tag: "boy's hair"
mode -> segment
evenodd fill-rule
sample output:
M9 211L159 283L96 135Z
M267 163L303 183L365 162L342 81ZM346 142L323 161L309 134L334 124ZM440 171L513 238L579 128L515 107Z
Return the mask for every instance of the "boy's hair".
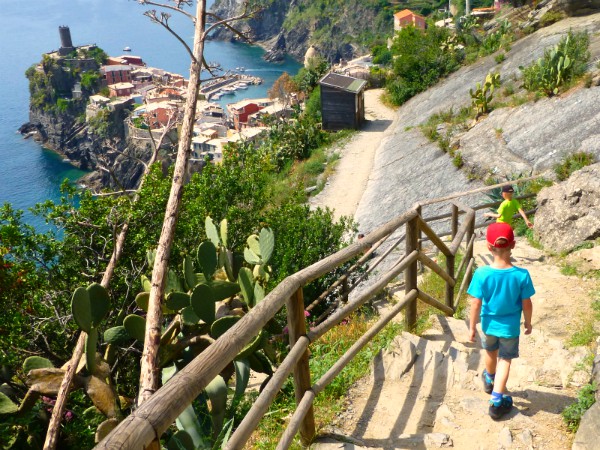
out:
M486 237L487 243L494 248L500 249L509 248L513 244L514 240L514 234L512 228L506 223L500 222L496 222L488 226L486 233Z
M503 238L498 238L496 241L497 246L496 244L495 246L490 244L490 250L493 254L497 254L500 255L509 252L511 250L507 239Z

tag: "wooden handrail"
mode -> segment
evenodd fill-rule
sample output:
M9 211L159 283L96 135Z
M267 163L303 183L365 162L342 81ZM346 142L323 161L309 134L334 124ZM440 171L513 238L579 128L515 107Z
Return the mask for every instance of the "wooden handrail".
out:
M394 278L417 260L418 252L414 250L411 254L405 257L379 280L357 298L337 311L325 321L310 330L307 334L312 343L336 325L340 323L342 320L361 306L376 293L382 289Z
M526 181L530 181L541 177L541 175L537 175L516 180L508 181L492 185L474 189L469 191L463 192L454 193L447 196L426 200L419 202L420 206L425 206L437 203L445 202L453 199L467 196L482 192L488 191L496 188L501 187L508 185L517 184Z
M376 229L363 239L286 278L279 284L255 307L214 343L176 374L141 406L123 421L101 442L94 448L98 449L134 449L146 447L166 430L180 414L225 367L281 308L287 299L300 288L363 252L382 238L416 217L416 211L410 210ZM170 408L164 408L165 398L169 399Z
M236 430L232 435L226 445L224 450L237 450L243 447L268 409L297 362L302 356L307 349L311 341L305 336L301 336L277 369L272 378L267 384L254 403Z
M288 302L288 316L291 342L290 351L228 443L226 449L239 449L248 439L290 373L295 372L297 407L289 426L282 437L278 448L286 448L299 429L304 443L308 442L314 433L314 421L311 417L313 399L343 368L355 355L395 315L404 308L407 327L412 328L416 321L416 300L421 300L448 315L453 314L455 308L453 294L457 281L454 276L454 257L466 235L468 241L465 257L459 266L457 276L468 261L457 299L461 296L467 286L474 263L472 252L475 236L475 211L489 206L479 205L471 208L456 201L452 202L452 214L423 219L418 212L422 207L517 182L512 181L419 203L405 213L381 226L364 238L284 279L263 300L209 347L179 372L141 406L116 427L96 448L101 449L136 449L146 447L161 436L179 415L267 323ZM365 263L372 252L404 225L407 231L371 265L348 290L352 289L404 240L406 245L406 255L398 260L393 267L353 300L337 310L323 322L308 332L304 328L304 308L301 289L315 279L329 273L356 256L360 259L329 288L328 293L343 284L361 263ZM307 349L309 344L331 329L368 300L402 272L405 280L405 298L356 342L333 367L311 387L307 361ZM446 285L446 305L419 289L417 285L417 260L421 262L444 280ZM446 271L419 250L419 232L423 232L446 255L448 264ZM451 229L452 241L449 246L440 239L443 234L434 232L427 222L452 217ZM458 227L458 216L465 212L463 223ZM537 178L531 177L518 182Z
M279 443L278 448L284 449L288 448L299 427L308 411L308 405L312 404L316 395L323 391L326 387L345 367L371 340L380 331L403 309L412 301L416 299L418 295L418 290L412 290L385 315L351 346L336 362L304 395L298 407L292 416L288 427L282 436Z
M463 239L469 228L470 222L475 220L475 213L473 210L469 210L466 214L465 220L459 228L451 244L450 245L449 249L452 255L456 255Z
M470 273L474 264L475 260L474 258L470 258L469 263L466 270L465 276L461 284L456 298L456 302L457 302L454 306L455 309L459 300L463 293L465 288L468 283L469 279L466 275Z
M456 282L453 278L446 273L439 265L425 254L423 252L419 252L418 256L418 260L423 263L423 264L442 278L449 284L453 287L455 286Z
M419 289L418 294L418 298L429 305L434 307L445 313L446 315L451 316L455 313L453 308L442 303L438 301L434 298L425 292Z
M470 239L466 247L465 251L465 255L471 253L473 248L475 239L475 235L473 234ZM470 259L465 256L464 258L463 256L461 263L456 271L457 276L459 276L461 272L464 267L465 263L465 262Z
M451 251L441 239L436 234L429 226L428 224L419 217L418 220L419 227L425 234L429 239L446 257L452 255Z

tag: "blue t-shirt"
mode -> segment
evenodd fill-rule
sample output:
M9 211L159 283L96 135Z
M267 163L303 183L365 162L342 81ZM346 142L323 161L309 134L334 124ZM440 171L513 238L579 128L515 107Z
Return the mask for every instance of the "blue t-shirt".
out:
M522 310L522 300L530 298L535 292L529 272L525 269L514 266L506 269L498 269L488 266L484 266L477 269L474 274L468 290L468 294L482 301L481 316L481 324L483 332L488 335L505 338L513 338L520 336L520 321Z

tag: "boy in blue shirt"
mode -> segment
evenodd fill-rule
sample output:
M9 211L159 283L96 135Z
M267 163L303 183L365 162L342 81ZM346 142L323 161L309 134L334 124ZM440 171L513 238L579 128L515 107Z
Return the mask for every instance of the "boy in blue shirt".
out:
M497 420L510 411L513 405L512 398L505 394L512 359L519 357L520 318L523 313L525 334L531 334L532 303L531 298L535 292L529 272L525 269L513 266L510 259L511 251L515 247L514 235L511 227L506 223L497 222L490 225L486 233L487 247L495 259L491 265L478 268L474 274L467 293L472 296L470 319L470 341L475 342L476 325L480 316L483 334L482 345L485 350L485 369L482 375L485 392L491 393L489 413L493 420Z

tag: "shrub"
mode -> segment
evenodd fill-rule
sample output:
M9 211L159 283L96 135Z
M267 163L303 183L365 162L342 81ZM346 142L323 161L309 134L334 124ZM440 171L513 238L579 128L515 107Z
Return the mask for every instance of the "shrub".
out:
M579 426L582 417L585 413L595 402L595 394L597 387L595 383L586 385L579 391L577 401L564 409L562 413L563 419L567 425L568 429L573 432L576 432Z
M396 105L400 105L416 94L423 91L435 83L441 78L456 70L463 58L463 52L455 48L446 50L442 44L447 43L450 37L449 30L442 28L432 27L425 31L411 27L407 27L398 32L391 49L394 58L393 63L393 77L386 88L391 101Z
M573 172L577 171L586 166L593 164L595 160L593 154L582 152L578 152L580 153L575 153L566 157L562 163L558 164L553 168L555 172L559 181L563 181L569 178Z
M563 13L556 11L547 11L541 18L539 23L540 27L546 27L561 20L565 17Z
M454 157L452 161L455 167L456 167L459 169L463 167L464 163L463 157L462 156L460 152L456 152Z
M525 68L521 67L523 74L523 85L527 90L541 92L548 96L557 95L560 87L573 81L585 73L590 56L588 49L589 43L589 37L586 32L574 33L570 31L557 45L550 49L546 49L544 56L535 63Z
M498 53L494 58L496 63L499 64L503 62L506 58L506 55L503 51L502 53Z

